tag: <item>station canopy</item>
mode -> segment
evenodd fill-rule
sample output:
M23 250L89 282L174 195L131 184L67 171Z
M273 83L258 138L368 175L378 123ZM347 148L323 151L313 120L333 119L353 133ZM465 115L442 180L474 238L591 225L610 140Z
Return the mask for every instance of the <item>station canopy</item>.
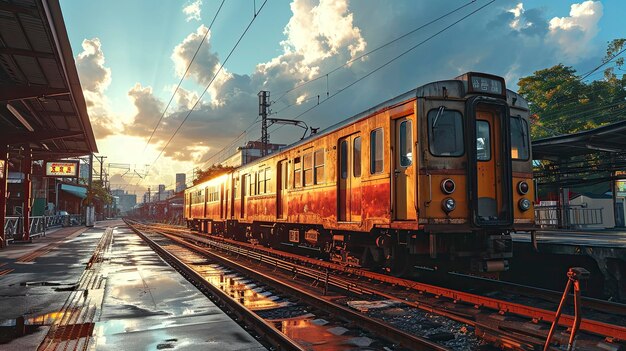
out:
M621 121L593 129L572 134L552 137L535 140L532 144L532 152L535 163L534 177L538 180L540 185L556 187L578 187L579 192L591 192L592 187L596 193L602 194L611 189L610 182L626 179L626 121Z
M97 151L97 147L85 102L58 0L2 0L0 4L0 141L13 147L27 145L31 147L34 159L53 159L86 155Z
M532 146L533 159L538 160L554 160L565 159L579 156L599 153L622 154L626 154L626 121L621 121L593 129L572 134L551 137L540 139L533 141Z

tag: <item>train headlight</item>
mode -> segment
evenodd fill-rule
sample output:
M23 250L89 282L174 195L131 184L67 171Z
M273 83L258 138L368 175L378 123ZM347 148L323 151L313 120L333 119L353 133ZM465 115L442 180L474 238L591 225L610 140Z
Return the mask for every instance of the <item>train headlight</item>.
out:
M530 209L531 205L531 201L525 198L523 198L519 200L518 205L521 211L526 211Z
M445 198L442 202L442 207L444 211L448 213L454 210L456 206L456 203L454 199L450 198Z
M520 195L524 195L528 193L529 189L529 186L527 182L525 181L520 181L517 185L517 189Z
M454 192L455 188L455 184L453 180L448 178L449 179L444 179L441 184L441 190L446 194L450 194Z

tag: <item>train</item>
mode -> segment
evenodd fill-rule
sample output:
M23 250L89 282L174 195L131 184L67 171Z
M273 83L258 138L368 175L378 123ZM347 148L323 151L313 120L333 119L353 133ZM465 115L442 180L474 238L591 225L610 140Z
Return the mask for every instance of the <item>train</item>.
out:
M286 250L297 250L342 264L370 268L401 275L413 267L483 273L505 271L512 256L511 231L534 231L534 201L528 103L523 97L507 88L503 77L477 72L469 72L453 79L431 82L384 102L271 154L185 190L183 216L188 226L199 232Z

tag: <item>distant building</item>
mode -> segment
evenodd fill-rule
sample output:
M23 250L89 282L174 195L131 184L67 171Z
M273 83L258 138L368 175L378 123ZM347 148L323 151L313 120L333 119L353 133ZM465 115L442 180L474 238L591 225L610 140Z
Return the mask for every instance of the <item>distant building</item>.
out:
M186 174L184 173L177 173L176 176L176 181L175 192L177 193L183 191L185 188L186 190Z
M129 194L121 189L111 190L111 193L114 198L117 198L117 207L122 214L131 210L137 203L137 196L134 194Z
M261 152L263 144L259 141L249 141L246 145L237 149L237 152L227 159L220 163L225 167L238 167L244 165L253 161L261 157ZM282 147L287 146L284 144L274 144L270 143L268 146L268 153L270 154L277 151Z

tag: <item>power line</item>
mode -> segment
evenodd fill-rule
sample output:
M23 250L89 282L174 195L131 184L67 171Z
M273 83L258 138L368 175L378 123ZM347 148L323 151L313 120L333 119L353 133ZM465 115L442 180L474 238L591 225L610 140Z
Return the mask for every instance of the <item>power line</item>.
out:
M239 44L254 22L258 15L262 10L266 4L268 0L265 0L260 7L239 38L229 53L205 88L201 95L198 98L185 117L181 122L177 128L159 154L153 162L151 168L147 171L149 172L160 157L167 148L173 139L187 120L195 108L202 99L216 78L221 72L224 66L231 56Z
M294 119L298 119L302 116L344 91L366 78L385 67L394 62L408 53L439 35L464 20L478 12L488 6L495 2L495 0L491 0L477 9L464 16L447 26L415 45L406 50L365 75L332 94L327 98L296 116ZM282 125L277 128L273 131L279 130L282 126Z
M625 47L620 51L609 58L593 69L587 73L583 75L580 79L581 80L583 80L596 71L605 65L610 62L618 56L625 52L626 50L626 44Z
M477 0L473 0L453 10L448 12L441 16L426 23L388 42L373 49L358 56L335 68L328 72L321 74L317 77L306 81L299 84L292 88L285 91L275 100L272 102L276 102L283 98L285 95L291 92L312 82L316 81L325 77L328 78L328 75L333 73L344 67L348 66L352 63L366 56L392 44L424 28L470 5ZM291 103L287 108L293 106Z
M191 60L187 66L185 71L180 80L163 112L153 130L143 150L142 154L145 152L161 122L165 115L165 114L179 89L187 74L206 38L210 32L213 25L225 1L226 0L222 0L222 1L218 9L202 39Z

